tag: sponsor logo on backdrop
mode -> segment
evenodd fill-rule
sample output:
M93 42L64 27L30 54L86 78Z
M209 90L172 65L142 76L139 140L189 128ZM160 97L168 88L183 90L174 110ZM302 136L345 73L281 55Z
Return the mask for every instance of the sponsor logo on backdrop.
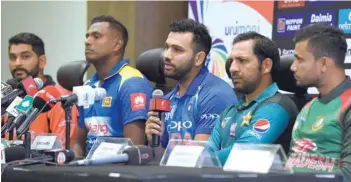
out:
M310 12L308 18L309 16L309 24L322 23L333 25L337 24L336 23L336 15L335 11L318 11L316 12Z
M303 15L299 14L282 14L277 16L277 31L278 35L294 35L298 29L299 30L301 28L304 22L304 20Z
M251 31L254 31L260 33L260 22L258 19L257 24L246 24L243 22L235 21L237 22L233 25L229 26L225 26L224 29L224 34L227 36L235 36L239 34L244 33Z
M294 51L295 53L294 49L286 49L282 48L284 49L279 48L278 49L280 56L286 55L290 55L290 54L294 55Z
M348 47L347 50L345 58L345 63L351 63L351 39L346 39Z
M351 9L340 9L339 12L338 25L339 29L343 30L345 34L346 33L351 33Z
M305 1L303 0L286 0L282 1L278 1L278 7L279 9L288 8L293 8L304 7L305 5Z
M330 5L335 3L335 0L310 0L308 1L307 2L307 6L321 6Z

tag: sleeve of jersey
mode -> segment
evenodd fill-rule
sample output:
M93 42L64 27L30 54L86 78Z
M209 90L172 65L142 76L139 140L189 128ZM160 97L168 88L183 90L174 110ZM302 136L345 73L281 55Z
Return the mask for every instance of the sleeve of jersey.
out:
M215 122L219 117L222 112L231 105L235 104L237 101L236 97L234 93L235 92L227 93L223 92L220 96L216 93L208 91L204 93L204 95L199 94L198 105L198 113L199 113L197 122L197 127L195 133L196 134L210 134L215 126Z
M122 120L124 124L125 125L137 120L147 120L147 113L149 109L149 104L151 97L152 92L152 88L149 82L148 83L145 79L138 77L132 77L134 78L130 78L124 82L119 91L120 96L119 94L120 101L117 105L121 108Z
M84 118L84 111L83 107L78 107L79 114L78 121L78 126L81 128L86 129Z
M341 151L341 157L340 155L341 161L341 169L345 177L345 181L351 181L351 111L349 111L344 118L343 123L343 139L342 143L343 145Z
M218 151L220 147L220 133L221 129L220 124L220 118L217 118L215 122L215 126L213 130L212 131L211 135L208 140L206 146L207 147L213 150L214 151Z
M273 143L282 133L286 128L288 124L289 120L289 113L282 107L276 103L268 103L261 106L254 114L251 119L249 123L248 129L242 134L240 138L237 139L235 143ZM231 150L232 146L221 150L217 153L222 164L226 161Z

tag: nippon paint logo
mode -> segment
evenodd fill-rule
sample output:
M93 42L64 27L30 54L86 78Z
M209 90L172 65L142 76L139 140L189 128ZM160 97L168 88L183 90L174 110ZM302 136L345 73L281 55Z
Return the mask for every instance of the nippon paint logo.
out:
M318 11L316 12L310 12L309 15L309 22L310 24L321 23L332 25L335 25L336 23L336 12L334 11Z
M278 35L294 35L302 26L304 22L304 20L303 15L299 14L284 14L282 15L278 15L277 18L277 31Z

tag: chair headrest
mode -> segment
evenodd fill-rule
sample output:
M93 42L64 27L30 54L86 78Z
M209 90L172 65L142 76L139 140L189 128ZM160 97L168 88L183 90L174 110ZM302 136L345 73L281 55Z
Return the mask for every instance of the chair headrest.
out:
M163 70L164 65L163 64L163 53L164 49L162 48L155 48L157 49L152 49L144 52L140 55L136 62L136 67L141 73L145 75L147 79L158 84L165 84L166 82Z
M57 74L57 79L59 84L64 88L70 91L72 91L74 86L80 86L84 84L84 82L83 78L85 73L90 66L90 65L87 61L83 60L79 61L73 61L63 65L58 69Z
M290 70L290 68L292 64L295 59L294 55L285 55L280 58L280 68L278 74L279 75L276 82L280 90L281 90L298 94L303 94L307 93L307 88L303 88L299 87L296 85L296 81L294 77L294 73ZM231 78L229 69L230 67L230 63L228 60L225 65L227 75Z
M289 55L285 55L280 57L280 67L277 79L277 82L279 89L289 92L296 93L294 94L301 95L307 93L307 88L302 88L296 85L296 81L294 75L294 74L290 69L290 68L292 64L295 59L294 55L290 54Z

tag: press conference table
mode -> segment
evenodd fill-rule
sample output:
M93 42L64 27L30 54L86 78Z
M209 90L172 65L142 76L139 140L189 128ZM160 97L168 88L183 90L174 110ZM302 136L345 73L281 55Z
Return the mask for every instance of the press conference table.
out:
M1 180L5 182L13 182L17 181L26 182L72 182L91 182L126 181L136 182L138 181L155 182L159 182L163 181L168 182L189 182L193 181L200 182L211 182L215 181L222 182L226 181L251 182L257 181L264 182L277 182L281 181L286 182L343 182L342 177L338 175L333 176L327 175L321 175L302 173L296 174L245 174L241 173L225 172L221 169L207 168L191 168L169 167L165 167L153 165L143 166L112 165L86 166L73 167L69 166L48 166L42 164L20 167L7 167L3 173Z

